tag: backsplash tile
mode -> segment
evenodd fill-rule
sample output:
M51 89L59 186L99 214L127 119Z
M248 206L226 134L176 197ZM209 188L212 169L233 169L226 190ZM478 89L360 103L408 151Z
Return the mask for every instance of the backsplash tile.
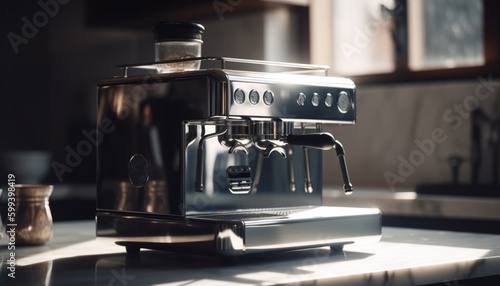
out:
M346 158L353 184L359 186L382 187L396 190L406 188L411 188L420 183L446 183L452 181L451 170L448 160L450 156L459 156L464 158L459 175L459 182L470 182L471 166L470 162L471 146L471 112L479 102L479 107L492 117L498 117L500 108L500 88L494 85L483 86L488 77L481 77L485 80L454 81L358 87L357 96L358 119L356 125L327 128L346 148ZM335 155L325 153L325 185L330 186L342 186L341 176L331 176L340 173ZM491 157L491 150L485 150L484 157ZM481 170L487 173L488 164ZM487 182L492 178L483 178Z

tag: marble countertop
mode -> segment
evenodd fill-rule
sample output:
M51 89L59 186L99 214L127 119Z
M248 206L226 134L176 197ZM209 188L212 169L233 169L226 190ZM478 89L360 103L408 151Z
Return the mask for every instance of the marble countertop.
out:
M423 217L431 217L461 219L470 219L496 221L500 221L500 197L473 197L417 194L410 189L404 191L392 192L388 190L372 188L359 188L353 192L351 196L346 196L343 191L328 189L325 190L323 196L323 204L333 206L364 207L374 207L379 208L384 215L389 215Z
M28 247L15 247L15 278L8 278L10 253L5 235L0 242L0 285L89 285L271 285L275 284L304 285L337 284L346 285L394 285L443 283L456 286L459 280L500 274L500 235L496 235L383 227L382 241L376 243L345 246L344 252L330 255L328 248L323 248L243 257L236 261L227 261L210 257L144 250L137 256L127 256L123 247L105 244L95 239L94 221L78 221L54 224L54 238L44 246Z

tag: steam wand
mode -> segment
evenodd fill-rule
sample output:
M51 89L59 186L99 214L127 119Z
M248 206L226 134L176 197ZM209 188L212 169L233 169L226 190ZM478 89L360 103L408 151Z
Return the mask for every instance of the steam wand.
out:
M340 165L341 170L344 182L344 188L343 186L346 195L351 195L353 191L353 185L351 184L349 176L345 158L345 151L343 146L338 140L334 139L335 143L334 148L336 149L336 153L339 159Z
M336 153L339 159L344 185L343 187L346 195L352 194L353 190L353 185L351 184L346 163L345 158L345 151L343 145L330 134L331 133L322 132L320 133L313 133L298 135L288 135L286 139L287 143L291 145L299 146L323 150L329 150L333 148L336 148Z

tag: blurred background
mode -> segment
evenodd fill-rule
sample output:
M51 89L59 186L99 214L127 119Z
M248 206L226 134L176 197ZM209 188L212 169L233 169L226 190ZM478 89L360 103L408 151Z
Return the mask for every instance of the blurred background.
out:
M459 200L462 204L496 202L483 209L484 214L464 218L473 224L478 220L491 222L485 228L489 229L500 221L499 191L500 137L500 22L496 14L500 11L498 1L487 0L209 0L173 1L88 0L84 1L54 0L26 1L5 1L0 9L1 58L0 113L0 186L5 189L8 173L15 173L18 183L42 183L55 185L51 206L55 220L93 218L95 210L95 149L83 150L84 155L69 158L96 125L96 87L100 79L109 78L119 74L118 64L154 61L152 25L159 21L175 20L196 22L205 26L203 55L233 57L330 65L330 75L350 77L357 85L358 122L355 126L328 129L345 145L351 178L362 196L351 199L337 198L335 191L341 189L342 180L335 160L325 160L324 186L329 190L327 203L366 204L377 194L382 204L398 199L394 195L415 192L438 195L428 200L433 203ZM416 214L399 214L403 207L388 207L386 224L403 225L429 224L400 219L425 216L428 204L416 210ZM430 213L446 213L439 203ZM441 225L447 222L436 220Z

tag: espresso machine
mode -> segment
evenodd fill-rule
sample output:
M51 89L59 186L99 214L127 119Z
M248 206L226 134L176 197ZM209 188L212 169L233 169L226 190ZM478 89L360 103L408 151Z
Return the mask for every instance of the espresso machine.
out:
M226 58L197 57L193 58L123 66L124 75L101 81L98 87L98 126L107 127L99 129L97 203L96 229L98 239L125 246L128 252L138 252L141 248L223 256L237 256L265 252L329 246L337 252L344 244L378 241L381 235L381 217L379 209L322 206L323 159L339 161L345 194L350 194L353 189L347 170L344 146L331 134L322 130L325 125L352 125L356 119L356 91L354 83L349 79L325 76L329 67L322 66ZM157 74L158 65L186 65L191 63L200 68ZM233 66L260 66L264 71L228 67ZM139 75L130 76L132 70L138 71Z

